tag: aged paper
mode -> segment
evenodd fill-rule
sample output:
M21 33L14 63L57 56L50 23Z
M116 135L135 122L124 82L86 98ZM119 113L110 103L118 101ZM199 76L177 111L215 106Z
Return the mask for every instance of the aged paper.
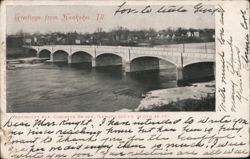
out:
M60 159L79 158L192 158L249 157L249 1L108 1L14 1L10 0L1 2L1 52L0 57L1 67L1 158L7 159L22 158Z

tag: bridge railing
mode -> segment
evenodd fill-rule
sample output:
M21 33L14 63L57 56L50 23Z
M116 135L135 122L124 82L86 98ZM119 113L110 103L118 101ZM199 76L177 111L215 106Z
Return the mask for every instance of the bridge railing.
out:
M24 46L27 47L37 47L44 48L42 47L46 48L51 47L68 48L72 47L71 48L75 47L73 48L112 48L116 49L118 48L122 49L122 48L126 49L141 50L157 50L161 51L168 50L184 50L181 48L177 48L171 47L173 48L155 47L137 47L121 46L107 46L91 45L45 45L43 46ZM202 50L214 50L212 49L195 49L185 48L185 50L189 50L189 52L194 52Z
M77 50L84 49L95 49L99 51L103 51L112 53L113 52L115 51L117 53L126 53L130 51L130 53L139 54L155 54L165 56L170 56L168 55L175 56L180 56L181 52L185 58L185 56L191 57L195 57L202 56L203 58L203 54L208 57L214 57L215 51L214 49L192 49L188 48L184 50L181 48L160 48L156 47L152 48L146 47L138 47L118 46L105 46L85 45L46 45L44 46L35 46L34 47L42 49L44 48L65 49ZM32 48L33 46L26 46Z

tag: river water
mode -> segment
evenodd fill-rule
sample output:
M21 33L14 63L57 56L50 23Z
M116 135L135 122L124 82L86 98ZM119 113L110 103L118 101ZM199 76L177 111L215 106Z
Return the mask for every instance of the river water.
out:
M90 64L75 64L69 65L65 63L43 63L39 64L27 64L24 66L19 65L15 70L7 70L7 111L10 112L113 112L124 108L133 109L138 106L143 95L148 91L159 89L176 87L175 74L175 68L171 65L165 69L160 71L133 73L128 74L124 73L122 66L115 66L99 68L91 68Z

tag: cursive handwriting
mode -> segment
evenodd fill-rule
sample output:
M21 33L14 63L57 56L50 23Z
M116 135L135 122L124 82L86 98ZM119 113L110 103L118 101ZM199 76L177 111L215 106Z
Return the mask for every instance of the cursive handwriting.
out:
M239 81L238 91L237 89L236 93L236 97L241 104L242 102L242 100L248 101L248 100L243 94L243 83L241 78Z
M235 94L236 90L235 92L236 88L234 88L238 86L232 79L231 81L231 90L232 88L231 93L231 111L235 112L235 107L236 109L235 103L236 105L235 96L236 92Z
M127 5L126 6L127 2L123 2L122 4L117 6L117 8L114 13L114 17L115 16L118 14L123 15L123 14L127 15L132 14L143 14L156 13L160 14L165 13L181 13L189 11L183 7L185 6L178 6L174 5L166 6L164 5L157 8L153 8L153 7L149 5L141 7L143 8L135 7L137 8L133 7L133 8Z
M167 6L163 6L159 8L156 12L157 13L163 13L178 12L187 12L187 10L182 6L171 6L165 7Z
M245 46L244 55L241 55L242 58L245 62L247 65L249 62L249 43L250 45L249 40L249 34L246 34L245 39L246 43L245 41Z
M245 11L241 10L240 11L242 16L243 22L240 23L243 29L244 28L246 30L248 30L248 21L246 17L247 12L244 10Z
M225 61L224 56L225 58L225 54L223 51L222 53L218 53L218 54L221 58L221 61L220 59L222 66L221 80L222 83L226 84L226 72L225 65Z
M133 119L119 118L115 117L102 119L96 121L88 119L82 120L74 118L55 120L51 118L35 119L28 122L20 122L17 118L11 117L3 123L4 128L12 129L7 135L3 142L8 151L8 156L18 158L60 158L64 159L69 158L103 158L135 157L146 158L152 156L159 157L163 157L175 155L180 156L186 156L211 155L219 150L225 152L229 153L232 147L236 148L234 152L241 153L248 143L239 137L246 131L248 123L246 119L242 118L235 118L228 115L218 117L213 117L205 116L201 117L187 116L182 119L173 117L171 119L166 117L157 119L139 117L135 122ZM233 135L237 133L237 136Z
M221 13L225 12L223 8L222 8L219 4L217 8L210 7L206 6L206 7L202 4L204 3L200 3L194 6L194 13L211 13L212 15L217 12L219 13L223 12Z
M230 40L228 41L227 39L227 42L230 48L230 58L229 59L231 60L227 61L227 63L229 67L226 67L229 69L230 66L230 71L232 75L236 74L239 75L239 72L236 71L235 66L234 52L233 45L233 40L232 36L230 36Z
M223 45L225 44L224 33L224 29L223 26L220 30L220 35L219 33L220 37L216 39L221 43L219 44Z
M219 108L220 112L222 108L223 111L226 111L226 105L225 107L226 97L226 93L225 95L226 91L225 87L221 87L223 88L219 88L218 91L221 98L221 100L219 106L220 106Z

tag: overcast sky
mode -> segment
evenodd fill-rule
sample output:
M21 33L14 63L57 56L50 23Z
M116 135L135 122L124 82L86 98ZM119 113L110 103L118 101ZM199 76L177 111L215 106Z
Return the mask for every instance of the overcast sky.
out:
M169 27L176 28L178 27L203 29L204 28L215 28L215 22L214 15L200 13L194 14L193 6L184 6L189 12L181 13L166 13L158 14L154 12L147 14L134 14L124 15L118 14L114 17L114 12L117 10L118 6L49 6L7 6L7 34L14 34L20 30L31 33L38 32L43 33L56 31L65 32L71 32L75 31L84 33L88 32L92 32L96 31L98 27L104 28L102 30L109 31L115 27L120 26L125 27L129 29L144 29L153 28L157 30L164 29ZM83 21L81 20L77 22L76 20L63 21L64 14L75 16L88 16L91 19ZM42 19L36 21L30 20L21 20L20 17L24 16L40 16ZM46 15L52 16L56 16L59 18L57 20L47 21L44 19ZM96 20L97 14L103 14L104 16L103 20L99 21ZM128 6L130 7L140 9L144 8L146 6ZM153 11L155 11L162 6L152 6ZM16 20L19 17L20 21Z

